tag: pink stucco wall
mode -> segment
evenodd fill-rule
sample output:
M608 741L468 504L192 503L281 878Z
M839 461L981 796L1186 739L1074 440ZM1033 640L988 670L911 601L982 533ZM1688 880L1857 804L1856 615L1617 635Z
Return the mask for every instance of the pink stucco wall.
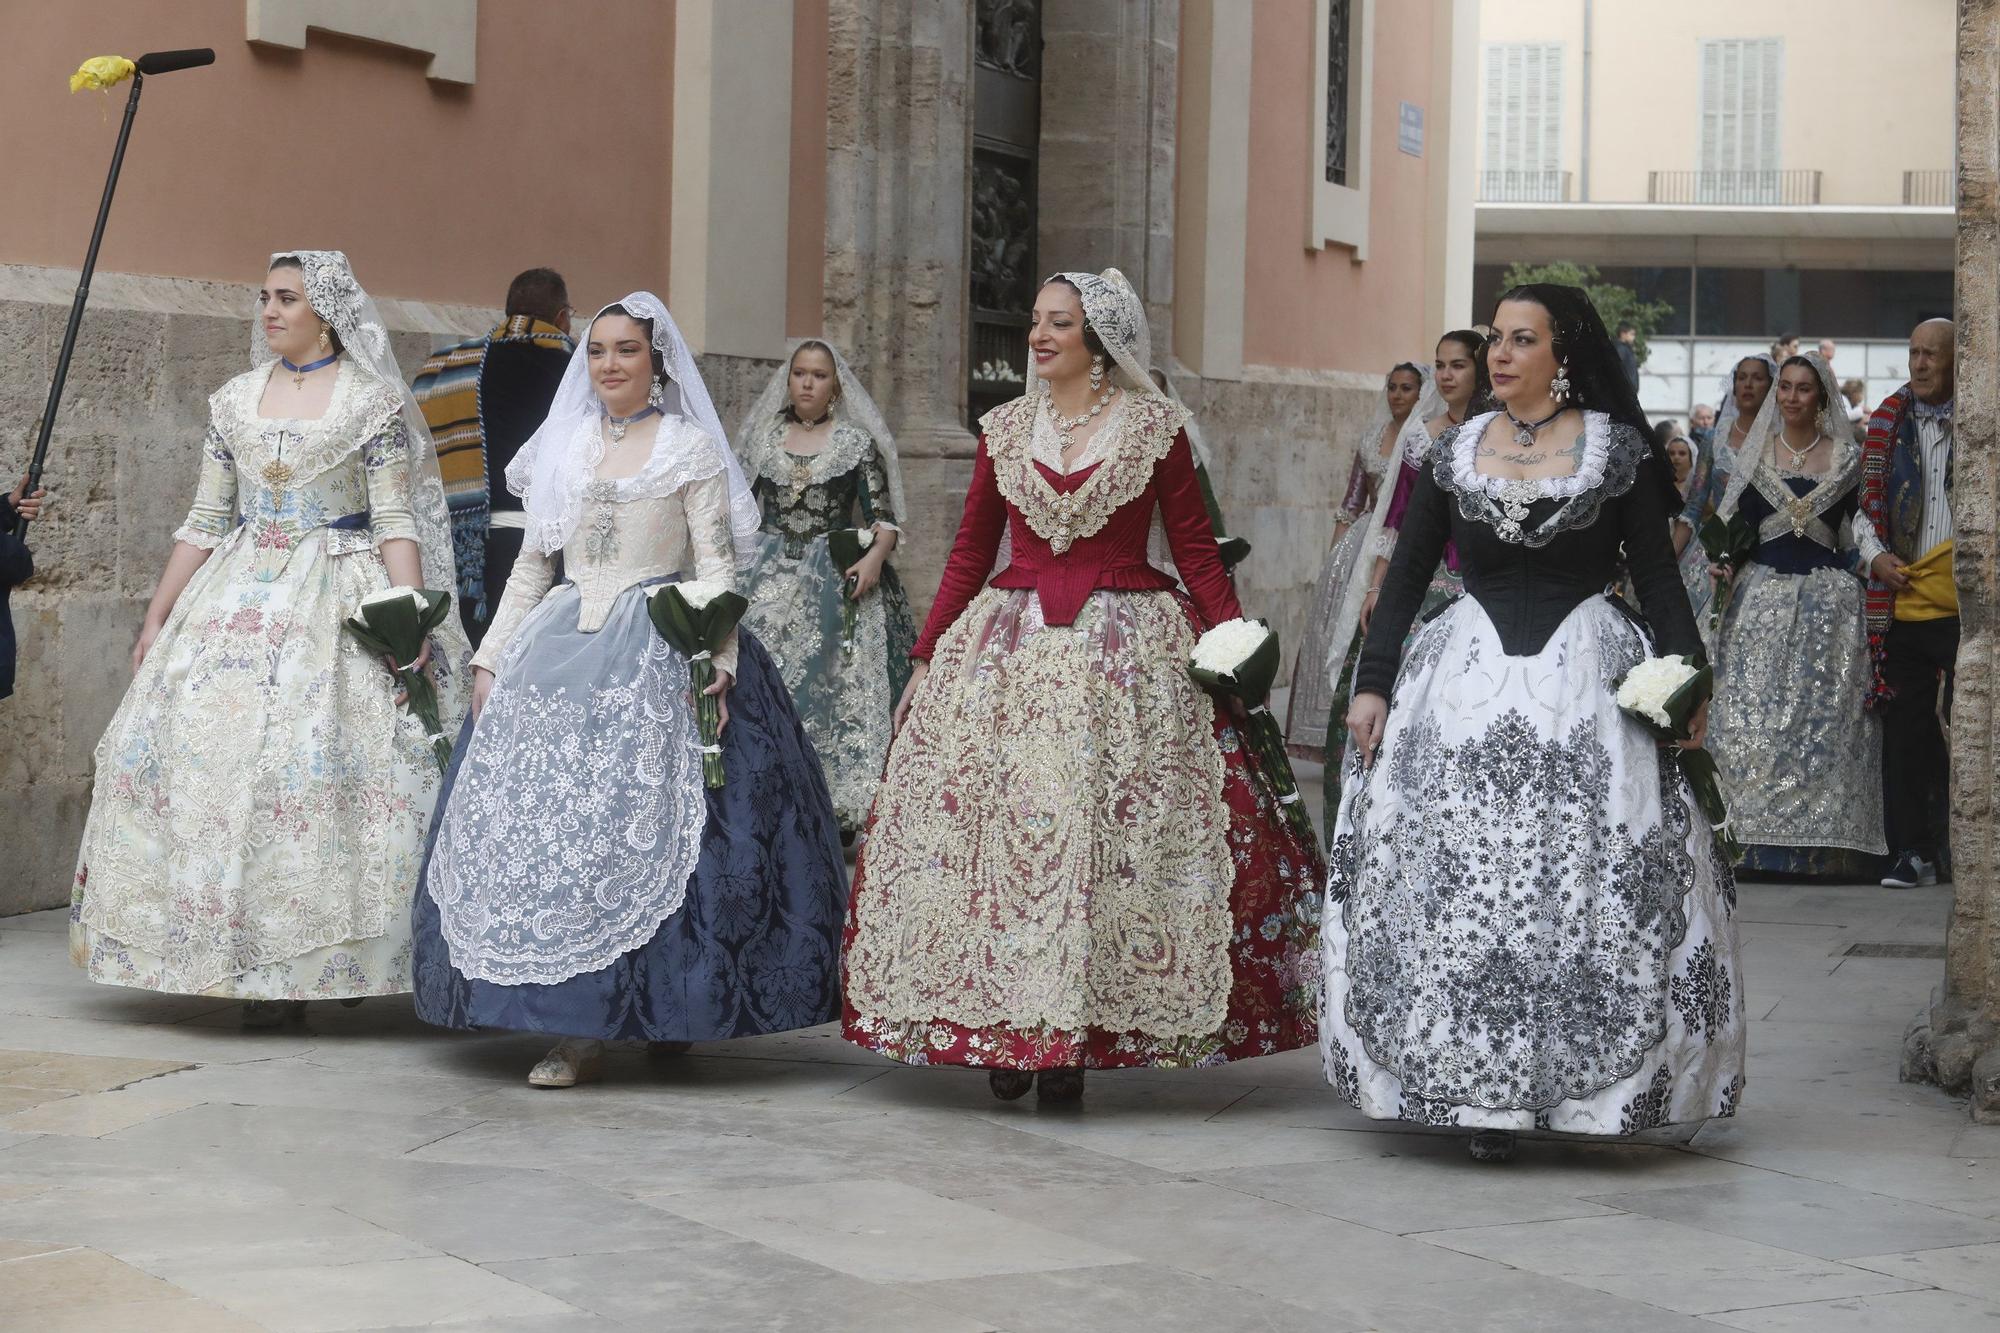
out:
M1369 259L1357 265L1348 247L1305 248L1311 142L1324 130L1313 109L1314 7L1312 0L1257 0L1253 30L1243 355L1247 363L1302 368L1376 372L1397 361L1427 356L1438 331L1426 328L1425 227L1433 206L1424 159L1402 154L1397 147L1398 102L1425 106L1432 139L1441 134L1432 87L1432 7L1417 3L1376 6L1372 100Z
M610 300L638 285L667 290L674 0L578 0L480 5L476 84L466 88L427 80L425 55L313 31L303 52L246 43L244 0L92 0L86 3L9 3L4 23L7 77L0 80L6 187L0 194L0 262L80 265L126 93L69 95L65 78L85 56L208 45L218 52L215 66L148 80L100 264L112 271L252 281L269 251L290 246L347 249L365 285L385 295L497 306L513 272L541 263L564 270L579 308Z

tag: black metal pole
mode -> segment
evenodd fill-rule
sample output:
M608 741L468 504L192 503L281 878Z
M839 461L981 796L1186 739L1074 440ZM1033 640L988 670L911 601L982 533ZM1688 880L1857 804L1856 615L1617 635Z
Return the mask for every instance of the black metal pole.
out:
M95 223L52 380L28 474L26 494L32 495L38 486L42 474L56 414L72 357L114 194L142 90L144 74L135 72ZM9 515L9 530L19 536L25 529L25 520L18 515Z

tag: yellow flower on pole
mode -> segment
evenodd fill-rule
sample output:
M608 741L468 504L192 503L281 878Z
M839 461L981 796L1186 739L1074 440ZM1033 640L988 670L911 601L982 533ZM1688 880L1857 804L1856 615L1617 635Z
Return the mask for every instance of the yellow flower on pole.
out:
M101 56L87 59L69 79L71 93L84 90L107 91L114 86L131 78L137 70L132 60L119 56Z

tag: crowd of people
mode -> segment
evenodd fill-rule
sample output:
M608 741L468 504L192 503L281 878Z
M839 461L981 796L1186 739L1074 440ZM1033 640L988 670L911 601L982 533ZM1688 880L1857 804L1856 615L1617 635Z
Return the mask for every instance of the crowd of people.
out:
M1355 461L1293 687L1290 746L1327 762L1326 852L1288 811L1280 755L1251 743L1251 715L1189 670L1198 636L1243 621L1197 427L1153 356L1144 303L1119 271L1054 273L1033 303L1024 394L986 414L956 536L921 628L893 565L909 517L893 433L842 349L824 337L797 342L732 435L664 303L639 290L579 321L556 272L522 273L492 331L436 353L406 387L378 312L339 251L273 255L259 293L249 368L214 393L195 495L137 635L131 684L103 736L70 907L72 958L94 982L244 1000L246 1026L294 1022L309 1002L408 994L431 1025L539 1033L555 1042L527 1075L540 1088L600 1079L607 1041L687 1046L838 1021L846 1040L906 1063L980 1067L997 1098L1076 1104L1087 1068L1205 1066L1318 1044L1332 1089L1370 1116L1469 1129L1476 1158L1505 1158L1520 1130L1615 1136L1733 1113L1745 1086L1732 867L1678 751L1713 746L1752 857L1882 850L1880 791L1849 772L1886 731L1890 829L1918 875L1938 857L1911 791L1941 747L1924 690L1948 664L1949 488L1950 331L1918 330L1911 387L1879 407L1860 446L1820 358L1747 359L1713 427L1654 432L1614 339L1580 289L1535 284L1506 293L1485 328L1446 331L1427 360L1396 365ZM1637 666L1714 657L1716 688L1666 746L1617 702L1617 681ZM457 598L410 663L381 658L349 631L358 609L404 592ZM741 620L698 651L674 639L662 607L729 607ZM1756 534L1744 563L1688 555L1711 516ZM437 731L405 703L419 687L437 700Z
M1935 884L1949 853L1945 839L1946 723L1957 638L1950 504L1953 328L1937 318L1918 325L1908 342L1910 382L1868 413L1862 380L1835 376L1832 339L1803 354L1789 333L1731 368L1718 409L1698 403L1685 420L1638 421L1663 454L1678 498L1669 534L1703 654L1716 673L1710 748L1721 771L1734 835L1745 845L1736 871L1913 886ZM1404 493L1378 506L1376 480L1384 455L1421 459L1427 441L1389 444L1417 397L1443 390L1446 412L1426 425L1427 435L1464 417L1448 358L1469 338L1483 348L1486 330L1444 336L1434 365L1436 389L1417 366L1401 362L1387 374L1378 420L1365 431L1297 661L1287 730L1294 754L1328 762L1326 826L1335 824L1343 782L1340 757L1356 656L1401 522ZM1460 592L1458 555L1448 541L1420 610L1420 625ZM1357 538L1374 510L1382 554L1367 579L1355 579ZM1630 324L1620 324L1613 346L1621 379L1637 391ZM1473 401L1491 407L1482 358ZM1318 729L1334 713L1325 745Z

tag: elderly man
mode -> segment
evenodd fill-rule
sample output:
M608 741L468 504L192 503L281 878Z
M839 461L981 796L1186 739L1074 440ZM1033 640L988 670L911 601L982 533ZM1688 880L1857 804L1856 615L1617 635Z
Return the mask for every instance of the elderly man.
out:
M1689 417L1689 437L1701 450L1707 450L1713 438L1715 423L1717 418L1715 408L1705 403L1697 403L1691 410Z
M1885 800L1888 840L1897 861L1881 882L1888 887L1913 887L1937 882L1938 826L1948 782L1948 758L1939 718L1942 680L1942 711L1947 718L1960 628L1953 565L1954 535L1951 496L1953 469L1954 325L1948 320L1932 318L1912 331L1909 346L1909 382L1882 402L1870 417L1864 454L1861 504L1868 522L1856 524L1856 539L1871 574L1867 604L1870 643L1876 654L1877 679L1870 703L1883 715Z
M1833 362L1837 348L1835 341L1831 339L1823 339L1819 341L1817 350L1822 360L1831 366Z
M424 363L411 387L434 437L451 516L461 621L475 647L481 641L522 543L520 501L505 489L505 466L545 418L575 346L566 331L572 312L564 278L552 269L538 267L519 274L509 286L503 323L483 336L440 350Z

